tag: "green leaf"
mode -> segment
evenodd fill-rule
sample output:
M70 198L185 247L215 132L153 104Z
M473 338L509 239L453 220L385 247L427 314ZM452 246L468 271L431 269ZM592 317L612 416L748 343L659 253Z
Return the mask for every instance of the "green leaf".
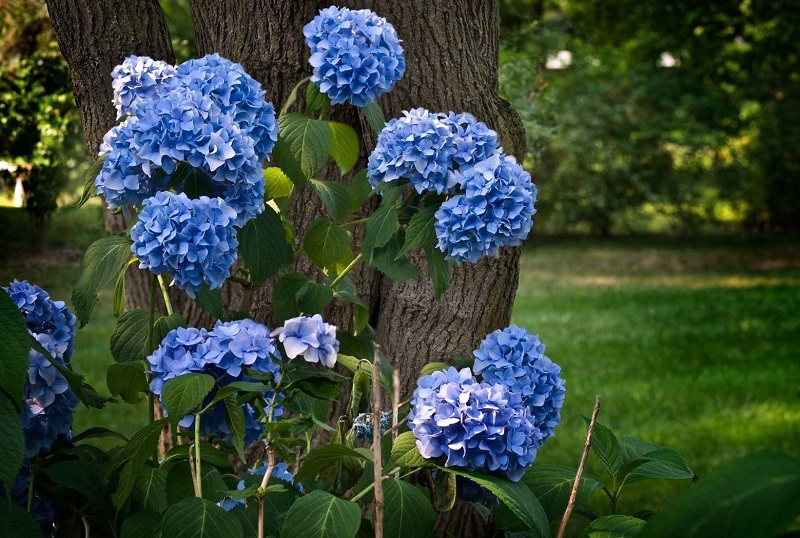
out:
M30 347L28 343L30 339L25 320L19 309L9 295L4 291L0 291L0 347L3 351L0 355L0 387L8 393L14 400L10 402L17 410L21 410L21 401L24 387L27 382L27 372Z
M362 252L371 253L374 249L385 245L392 239L399 226L397 209L393 203L385 206L382 204L368 219L366 223L366 230L362 244Z
M331 133L325 121L310 119L298 113L289 113L280 117L279 121L280 125L279 138L285 140L294 159L299 163L301 171L306 179L310 178L325 164L331 148Z
M469 479L492 492L505 506L509 508L534 535L540 538L548 538L550 534L548 518L541 505L529 488L523 482L512 482L507 477L469 471L453 468L446 468L436 465L441 471L453 473Z
M350 209L352 213L360 208L364 203L374 192L371 184L367 176L367 169L363 169L354 175L348 187L351 203Z
M222 469L230 468L232 465L225 452L206 442L201 442L201 461ZM167 469L180 462L188 461L190 444L176 446L169 450L165 456L161 464L161 468ZM194 457L194 452L192 449L192 457Z
M110 350L114 360L120 363L139 361L145 359L148 353L145 348L149 322L149 312L138 309L127 311L118 318L116 326L111 336Z
M354 129L348 125L337 122L327 122L331 135L332 140L330 154L339 168L342 175L344 175L352 169L358 160L360 149L359 139Z
M639 536L643 538L652 538L680 536L684 538L747 538L755 536L774 536L787 529L800 513L800 462L785 455L771 452L760 452L735 461L721 467L695 483L681 495L653 516Z
M305 456L303 463L295 476L295 482L303 482L307 480L314 479L319 473L347 460L349 462L363 461L367 462L371 461L365 455L352 449L340 444L328 444L315 448Z
M97 195L95 181L100 172L107 157L108 156L104 154L99 156L97 160L93 162L89 169L87 170L84 181L84 187L82 195L77 205L80 208L91 198Z
M437 512L443 512L448 511L454 507L457 496L457 492L456 475L449 473L438 473L435 479L434 484L435 497L434 502L434 507Z
M128 438L119 432L103 427L91 427L78 434L74 435L72 438L72 442L76 444L88 439L112 437L128 442Z
M0 438L3 442L0 442L0 481L4 485L6 492L10 490L16 478L19 469L22 464L24 455L24 447L23 430L19 413L16 408L4 395L0 394ZM0 504L5 504L1 500Z
M198 199L203 196L212 196L213 193L211 181L201 169L190 166L181 186L181 189L186 196L191 199Z
M306 283L297 293L297 302L300 310L304 315L309 316L321 312L330 302L333 298L333 290L329 287L312 281Z
M44 538L39 524L24 508L3 499L0 503L0 520L3 526L2 530L5 536L16 538Z
M621 437L619 441L624 463L621 469L621 478L625 484L645 479L672 479L676 480L693 478L694 473L686 464L680 453L673 449L666 448L638 439L630 437Z
M290 178L278 167L264 168L263 173L266 183L266 191L268 199L276 199L289 197L293 190L293 184Z
M452 271L452 266L445 258L443 253L437 248L433 247L425 248L427 257L428 273L431 279L435 298L438 299L449 288Z
M327 109L330 105L330 98L325 94L320 91L316 84L310 82L307 86L306 97L305 101L306 105L305 114L308 115L312 112Z
M411 484L402 480L391 478L383 482L384 494L384 530L383 535L387 538L426 538L432 536L436 515L427 495Z
M237 518L209 500L195 497L189 497L170 507L164 515L162 525L162 536L173 538L243 538L243 531Z
M310 184L313 190L315 191L333 219L338 222L350 215L351 205L350 191L343 185L336 182L311 179Z
M109 476L113 470L122 467L117 491L112 497L115 506L120 509L128 498L134 486L136 476L144 464L150 457L156 449L161 431L167 419L160 419L149 424L133 435L125 447L118 451L110 461L104 465L103 472L105 476Z
M224 400L226 415L226 421L230 429L231 435L231 443L242 461L246 461L244 442L245 434L245 416L241 405L237 403L236 399L232 396L227 396Z
M416 444L416 438L412 432L407 431L400 433L391 448L391 458L396 464L402 467L415 468L424 466L431 463L420 454Z
M581 533L580 538L631 538L638 535L645 525L645 521L634 517L622 515L612 515L593 520Z
M154 513L140 512L136 512L126 517L122 525L120 534L120 538L158 538L162 537L161 530L162 516Z
M383 112L377 102L372 102L362 108L368 122L371 127L376 133L380 133L384 127L386 122Z
M326 219L317 219L309 225L304 236L304 251L313 262L320 268L331 268L346 252L349 247L349 236L346 230L340 226Z
M141 393L148 391L148 385L145 373L145 367L143 361L132 361L134 362L116 363L110 365L107 370L106 381L109 390L112 396L121 396L125 402L133 404L140 402L142 398Z
M411 263L403 256L399 254L401 246L403 231L398 229L397 235L391 237L388 243L371 251L367 261L369 265L379 270L391 279L395 281L401 281L419 277L423 274L420 269Z
M538 499L550 521L560 520L566 508L574 482L577 470L570 467L559 465L541 465L537 464L529 468L521 481L527 485ZM584 473L577 493L576 506L584 505L596 492L602 488L602 484L592 477Z
M113 298L113 313L114 317L119 318L125 311L126 288L125 281L128 264L121 270L116 283Z
M165 470L144 466L137 474L131 496L132 502L136 510L150 512L162 513L167 509L166 484L168 474Z
M303 173L299 162L293 154L291 146L288 141L279 136L279 137L273 149L272 154L275 163L292 182L297 188L303 187L307 183L307 178Z
M617 481L623 462L622 453L619 442L613 432L605 426L598 422L595 425L591 446L592 451L598 459L603 467L609 474L615 482L615 486L618 485Z
M219 320L225 321L228 317L224 307L220 289L210 289L204 281L199 291L197 291L194 300L199 306L208 312L215 318Z
M351 391L349 397L347 411L348 416L352 419L359 414L367 411L369 406L371 391L371 376L360 369L354 374Z
M279 270L290 262L285 255L288 245L284 228L280 216L267 204L261 214L247 222L238 233L239 245L239 252L251 271L251 278L254 285L259 285L268 278L276 274Z
M353 538L358 531L360 524L360 506L356 503L338 498L321 490L315 490L295 501L287 514L281 534L281 538Z
M170 416L175 420L179 420L189 414L193 414L201 405L204 399L214 387L214 378L208 374L190 372L167 380L163 385L161 398L163 404Z
M419 375L420 377L432 374L433 373L439 371L447 370L451 366L445 362L432 362L426 364L421 367Z
M418 248L427 248L434 247L436 243L436 237L434 227L435 218L434 216L438 208L434 206L424 208L412 216L405 233L405 240L402 248L397 256L398 258L411 251Z
M180 327L186 327L189 325L180 313L175 312L167 316L162 316L158 313L156 316L153 332L153 339L151 349L145 349L145 356L152 354L159 346L169 332Z
M75 307L75 313L82 327L88 322L97 299L97 292L116 280L126 264L131 254L131 240L127 238L118 236L109 236L101 239L92 244L87 250L83 258L81 275L73 290L72 301Z
M272 306L275 319L278 324L282 324L285 320L299 315L300 311L297 301L297 294L304 285L311 281L307 276L296 273L289 273L280 278L273 288Z

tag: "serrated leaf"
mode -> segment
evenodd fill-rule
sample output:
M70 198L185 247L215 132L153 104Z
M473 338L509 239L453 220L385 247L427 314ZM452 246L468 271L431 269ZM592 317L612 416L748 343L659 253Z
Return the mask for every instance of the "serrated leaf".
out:
M113 298L113 313L114 317L119 318L125 311L126 288L125 281L128 264L120 273L116 283Z
M266 191L268 199L276 199L289 197L293 190L293 184L290 178L278 167L264 168L263 173L266 184Z
M154 513L140 512L136 512L126 517L122 525L120 534L120 538L161 538L161 528L162 516Z
M110 345L111 354L115 361L122 363L142 360L147 356L145 348L149 322L149 312L138 309L128 311L121 315L111 336Z
M288 245L283 224L280 217L268 204L261 214L247 222L238 233L239 245L239 252L251 271L251 278L254 285L259 285L268 278L274 275L289 262L284 255Z
M350 212L354 212L360 208L364 203L374 192L371 184L367 176L367 169L363 169L354 175L348 187L351 201Z
M281 538L353 538L358 531L361 519L360 515L361 511L359 505L351 501L340 499L330 494L320 490L315 490L293 502L287 514L281 534Z
M272 155L275 163L293 183L297 188L301 188L307 183L307 178L303 173L299 162L295 157L290 146L289 142L279 137L273 148Z
M289 113L280 117L279 121L280 125L279 139L285 140L294 159L299 163L301 171L307 180L311 178L324 164L329 154L331 146L331 133L325 121L310 119L298 113Z
M371 376L365 372L359 369L354 375L348 402L347 411L348 416L353 419L359 414L367 411L369 407L371 388Z
M223 399L226 413L226 421L231 433L231 444L236 451L242 461L246 461L244 442L245 434L245 416L241 405L237 403L236 399L232 395Z
M224 306L220 289L210 289L206 283L204 282L196 293L194 300L199 306L208 312L215 318L219 320L225 321L228 317L226 312Z
M8 393L13 399L10 403L18 412L21 408L21 401L27 378L28 359L30 351L30 347L28 343L30 339L25 320L16 304L4 290L0 290L0 347L3 351L0 355L0 387Z
M350 193L346 187L340 183L315 179L311 179L310 184L328 211L333 220L340 221L350 214L351 204Z
M166 485L167 477L168 473L164 470L145 466L137 474L131 496L132 501L135 508L141 511L160 513L164 512L167 508Z
M230 468L232 464L227 457L227 453L219 449L208 443L201 442L201 461L222 469ZM161 468L168 469L177 464L175 463L188 461L190 445L179 445L169 450L161 463ZM194 457L194 452L192 449L192 457Z
M372 102L362 108L362 109L369 124L376 133L380 133L384 127L386 123L385 117L381 108L376 102Z
M383 535L387 538L427 538L432 536L436 515L427 495L408 482L393 478L383 481L384 495L384 518Z
M434 227L435 218L434 216L438 208L436 206L423 208L412 216L406 230L404 243L397 256L399 258L403 255L417 248L429 248L435 246L436 242L436 237Z
M693 478L694 473L686 464L682 456L676 450L662 447L642 440L630 437L623 437L618 440L622 451L623 463L620 473L620 480L629 483L645 479L672 479L676 480Z
M37 520L23 508L9 501L3 500L0 504L0 520L3 526L3 532L5 536L17 538L44 538L40 526Z
M412 432L407 431L399 434L397 438L394 442L391 449L391 456L393 461L398 465L402 467L415 468L424 466L431 463L419 453L416 442L416 438Z
M319 219L309 224L304 237L304 251L313 262L320 268L330 268L345 254L349 247L349 236L346 230L340 226L326 219Z
M77 207L82 207L88 200L97 195L95 181L100 172L107 157L108 156L104 154L99 156L97 160L93 162L89 169L87 170L84 181L84 188L80 199L78 202Z
M366 223L366 230L362 244L362 252L371 253L374 249L386 245L392 238L399 227L398 214L395 206L392 204L386 206L382 205L369 217Z
M287 319L298 316L301 312L297 302L297 294L304 285L311 281L307 276L296 273L289 273L280 278L273 288L273 295L272 300L273 314L277 323L281 324Z
M327 109L330 105L330 98L325 94L320 91L316 84L312 83L307 84L306 99L306 105L305 114L307 115L312 112Z
M72 299L80 328L86 325L97 300L97 292L116 280L130 258L132 241L128 238L117 236L109 236L101 239L92 244L87 250L82 261L82 268L80 277L73 290Z
M344 175L352 169L358 160L360 149L359 139L354 129L348 125L337 122L327 122L329 128L331 132L331 145L330 154L336 163L342 175Z
M91 427L80 433L76 434L72 437L72 442L76 444L88 439L99 438L105 438L110 437L120 439L126 442L129 440L126 436L116 431L103 427Z
M457 497L457 492L456 475L442 472L437 474L434 483L435 500L434 500L436 512L446 512L453 508Z
M353 462L362 461L367 462L371 461L364 454L340 444L328 444L315 448L305 456L303 463L295 476L295 482L303 482L307 480L315 478L320 472L328 469L346 460Z
M433 373L439 371L447 370L451 366L445 362L432 362L423 365L420 370L419 376L422 377Z
M529 468L521 481L527 485L538 499L550 521L560 520L566 508L576 475L576 469L560 465L541 465L537 464ZM577 494L576 503L577 507L584 504L598 491L602 488L602 484L584 472Z
M619 473L623 463L623 458L619 442L616 437L610 429L598 422L595 425L591 446L591 449L605 470L607 471L614 481L615 485L619 485L618 482Z
M3 439L0 443L0 479L6 491L10 490L13 485L20 467L23 461L25 444L24 444L22 424L18 410L4 395L0 394L0 439ZM6 504L1 500L0 504Z
M190 372L175 377L166 381L162 388L161 400L170 417L179 420L189 414L193 414L198 409L214 386L214 378L208 374Z
M428 267L428 274L431 279L435 299L440 298L443 293L449 288L452 271L452 266L445 258L443 253L435 247L426 248L426 256Z
M631 538L639 535L640 531L645 527L645 521L634 517L622 515L613 515L600 518L593 521L584 529L579 538Z
M401 281L419 277L423 274L420 269L411 263L403 256L399 254L401 247L401 243L403 234L403 230L398 230L396 235L392 236L388 242L384 245L376 248L369 252L368 265L379 270L391 279L395 281Z
M243 538L243 531L237 518L209 500L195 497L189 497L172 506L165 512L162 523L162 535L171 538Z
M147 425L134 434L124 448L116 452L111 460L104 465L103 474L107 477L116 469L122 468L116 493L112 497L115 506L118 510L125 504L134 486L136 475L155 450L160 436L161 431L167 419L160 419Z
M112 364L107 368L106 381L109 390L112 396L121 396L125 402L133 404L140 402L142 398L141 392L147 392L148 387L144 364L140 361L131 361L133 362L117 363Z

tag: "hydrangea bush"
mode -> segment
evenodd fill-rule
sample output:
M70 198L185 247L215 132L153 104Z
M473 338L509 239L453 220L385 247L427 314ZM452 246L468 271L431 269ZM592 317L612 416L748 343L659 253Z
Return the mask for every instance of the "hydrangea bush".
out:
M79 527L90 536L342 536L370 535L384 513L388 536L407 528L415 537L432 535L437 512L450 511L457 495L474 502L482 515L503 503L509 509L492 516L493 528L547 536L551 517L538 502L541 478L574 481L574 472L534 465L537 454L560 422L566 383L538 337L515 325L488 334L469 360L457 357L425 366L410 400L400 401L398 373L379 351L367 308L349 274L362 263L392 278L418 275L407 254L418 250L426 257L436 298L447 289L453 264L471 263L521 244L531 230L537 191L529 175L500 145L497 133L467 111L410 110L387 122L375 100L398 82L406 68L401 42L391 24L371 11L329 7L303 27L313 75L299 82L277 115L263 88L239 65L216 54L175 65L132 55L110 73L118 121L106 134L81 203L98 194L110 210L125 211L134 221L126 233L96 241L87 251L73 298L75 314L35 285L14 281L0 296L0 309L9 322L0 335L9 351L2 361L0 424L10 436L0 479L3 495L34 514L45 536L72 536ZM88 323L99 291L114 283L115 327L106 382L111 397L101 396L71 368L76 327ZM129 439L101 427L74 434L70 426L78 401L99 409L110 401L136 403L148 398L149 423ZM342 104L358 106L376 130L377 144L359 171L359 136L352 127L325 119L329 107ZM125 308L126 272L133 263L148 271L151 295L148 309ZM327 210L300 232L285 212L304 189ZM217 321L212 326L192 327L171 305L177 288ZM259 321L248 318L253 291L271 279L271 311ZM240 288L241 304L225 306L219 289L225 282ZM352 317L332 323L331 304L347 304ZM351 187L324 175L331 159ZM316 267L311 276L293 271L300 256ZM374 197L374 212L365 219L351 216ZM115 446L106 452L86 442L102 436ZM562 495L546 505L563 513L568 500ZM615 467L612 503L625 480ZM304 112L295 101L306 85ZM624 458L645 448L626 449Z

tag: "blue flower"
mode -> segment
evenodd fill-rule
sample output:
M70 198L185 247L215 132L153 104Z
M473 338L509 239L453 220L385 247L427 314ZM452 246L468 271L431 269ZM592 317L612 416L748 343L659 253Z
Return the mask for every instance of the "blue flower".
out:
M372 413L362 413L354 418L352 427L355 438L371 442L373 438L373 418ZM381 414L380 426L381 430L381 436L384 434L390 423L391 415L388 411L383 411Z
M532 217L535 212L536 188L531 182L529 174L517 164L514 158L499 152L489 158L457 171L455 175L465 192L445 201L435 215L435 232L438 240L437 247L446 254L446 258L455 260L459 263L466 261L473 262L484 256L498 256L500 247L518 246L527 236L532 226Z
M319 313L311 317L301 316L287 320L282 327L276 328L270 336L278 336L279 340L283 345L288 359L293 359L301 355L309 363L321 363L328 368L335 365L340 344L336 338L336 326L325 323Z
M448 371L437 372L421 378L412 398L408 423L417 439L417 447L424 458L445 458L444 466L489 472L501 472L515 482L520 480L525 470L534 460L542 439L541 432L535 427L532 416L519 395L510 391L503 385L478 382L467 367L459 371L451 367Z
M239 321L223 322L217 321L212 331L208 333L207 342L201 362L203 366L212 365L219 369L224 370L232 377L239 377L243 367L247 366L257 372L271 373L275 382L280 381L280 355L267 327L250 319L244 319Z
M26 281L20 282L15 280L7 286L3 288L15 303L25 318L27 330L43 344L48 343L53 347L53 351L68 361L73 354L76 331L76 318L68 309L63 301L53 301L45 290Z
M379 135L376 147L368 158L368 177L374 189L382 182L389 182L405 179L409 180L419 194L429 189L440 194L451 191L457 182L452 170L452 159L457 150L453 142L454 136L450 126L441 115L433 114L422 108L403 112L403 117L390 120Z
M207 338L207 330L203 328L180 328L172 330L166 335L156 350L147 359L150 365L149 371L153 376L150 386L151 391L157 395L161 394L163 385L166 381L180 375L191 372L200 372L204 371L202 350Z
M400 42L393 26L370 10L353 10L332 6L323 10L309 23L304 26L303 32L311 52L309 62L313 69L311 81L319 87L320 91L328 95L333 105L348 102L356 106L363 107L374 101L382 94L391 90L405 72L405 60Z
M114 92L114 101L117 111L117 117L131 114L136 105L144 101L155 98L164 87L168 87L175 82L176 68L164 62L155 60L145 56L140 57L133 55L126 58L123 63L115 67L112 72L112 85Z
M481 374L486 382L504 384L512 391L522 396L524 403L530 410L537 428L541 430L543 441L554 434L554 428L560 423L560 413L565 395L565 382L561 377L561 368L544 355L545 347L538 337L515 325L511 325L506 329L494 331L488 335L474 353L475 359L474 368L475 374Z
M139 259L141 268L147 268L157 275L165 273L171 274L176 285L193 298L204 282L212 289L219 288L230 275L230 270L236 259L236 250L238 246L237 234L234 225L235 212L220 198L201 197L192 201L183 193L178 194L162 191L146 201L138 220L131 230L131 236L133 240L132 251Z
M455 151L452 157L454 168L466 166L489 158L499 149L499 142L497 133L489 128L485 123L477 121L475 117L468 113L455 114L451 110L444 120L450 127L453 134L453 143Z

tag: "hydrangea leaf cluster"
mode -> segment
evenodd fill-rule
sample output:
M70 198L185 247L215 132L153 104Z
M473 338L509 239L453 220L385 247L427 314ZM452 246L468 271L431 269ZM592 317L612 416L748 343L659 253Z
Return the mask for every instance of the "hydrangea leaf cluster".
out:
M313 69L312 82L318 86L321 92L327 94L333 104L349 103L361 108L373 102L382 94L391 90L405 72L405 59L400 41L393 26L368 9L354 10L332 6L321 10L317 16L302 29L311 54L309 62Z
M510 156L498 152L485 159L454 173L464 192L445 201L436 213L434 226L437 239L437 247L445 253L447 258L460 263L466 261L473 263L483 256L498 256L500 247L518 246L527 236L532 226L532 217L535 212L536 191L529 174Z
M28 379L23 392L24 408L21 414L25 444L25 458L32 458L41 452L48 451L59 435L70 438L74 411L79 402L64 377L46 357L37 351L31 349L28 361ZM5 290L23 314L29 332L56 361L66 366L74 348L76 318L66 307L64 301L53 301L45 290L26 281L13 281Z
M284 462L280 462L274 465L270 478L275 478L283 481L291 485L295 476L289 470L288 465ZM232 499L226 496L217 504L227 511L237 508L243 508L247 505L245 499ZM267 466L267 462L254 469L248 469L249 474L255 476L263 476L266 472ZM243 491L246 489L246 481L243 479L237 483L237 491ZM302 485L298 484L296 487L298 491L303 492Z
M302 316L286 320L283 326L275 329L270 336L276 336L283 345L287 358L291 360L301 355L308 363L321 363L325 366L331 368L335 365L340 344L336 337L336 326L325 323L319 313L310 317Z
M167 273L171 275L176 285L193 298L204 282L212 289L219 288L230 275L230 269L236 261L238 242L235 224L236 213L223 199L203 197L192 200L183 193L175 194L168 191L162 191L146 200L138 220L131 230L133 242L131 249L140 262L140 268L147 268L157 275Z
M503 384L511 390L522 396L524 404L528 407L542 436L543 440L554 435L554 428L560 423L560 413L565 395L565 382L561 377L561 368L544 355L545 346L536 335L532 335L526 330L514 324L505 329L495 331L489 334L474 353L475 358L474 373L481 374L484 381Z
M358 439L371 442L373 438L373 418L372 413L361 413L353 419L353 424L352 428L355 438ZM388 411L383 411L381 414L380 424L381 432L381 436L384 434L390 423L391 415Z
M424 458L445 458L444 466L504 474L513 481L519 481L525 470L534 460L542 441L542 436L520 395L512 392L504 385L477 381L468 367L458 371L453 367L421 377L412 399L408 423L417 439L417 447Z
M260 86L242 67L215 54L173 66L144 57L130 57L113 71L114 98L119 114L129 116L106 134L100 151L106 158L95 182L98 193L104 196L109 207L141 206L145 199L166 188L182 188L182 181L176 172L180 163L188 163L197 177L206 182L212 195L223 198L236 212L236 224L240 226L264 210L264 182L260 162L267 158L277 139L278 126L273 105L266 101Z

